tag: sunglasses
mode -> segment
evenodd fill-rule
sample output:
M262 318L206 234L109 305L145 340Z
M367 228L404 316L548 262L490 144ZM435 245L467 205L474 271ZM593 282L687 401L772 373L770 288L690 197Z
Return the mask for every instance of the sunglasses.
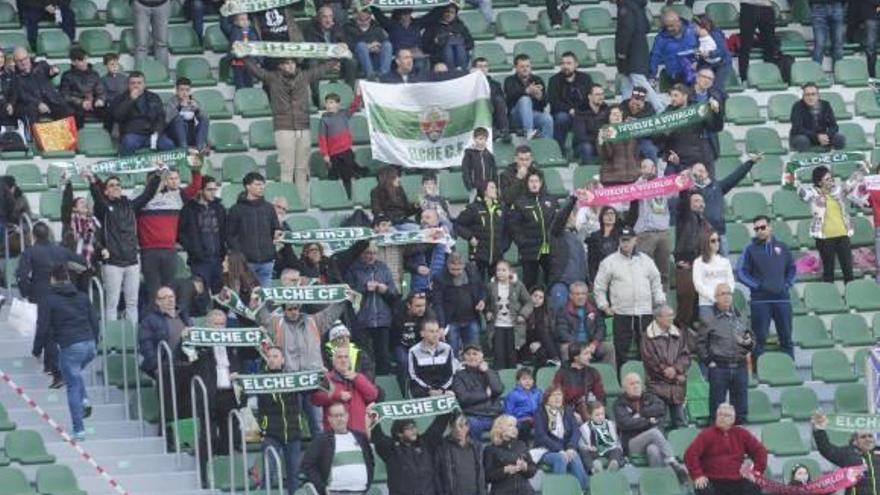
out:
M633 93L632 96L633 99L638 100L643 100L646 98L646 94L640 93Z
M767 230L768 226L766 225L761 225L759 226L754 226L755 231L763 231Z

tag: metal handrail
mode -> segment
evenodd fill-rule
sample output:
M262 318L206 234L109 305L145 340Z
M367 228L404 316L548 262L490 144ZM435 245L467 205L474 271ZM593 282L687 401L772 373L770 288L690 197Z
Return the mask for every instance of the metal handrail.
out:
M143 413L142 388L141 381L142 374L138 365L139 353L137 334L137 329L135 326L134 331L133 355L132 358L135 362L135 387L136 397L137 415L140 431L142 437L146 435ZM129 323L133 325L135 323Z
M10 257L9 224L8 226L8 222L5 226L4 239L4 282L7 293L7 299L11 302L13 297L12 288L10 281L13 275L8 272L11 268Z
M271 454L275 462L278 482L278 495L285 495L284 488L284 483L283 479L286 472L282 471L283 465L281 457L273 445L268 445L263 449L264 479L268 479L268 482L264 484L266 488L265 491L266 495L271 495L271 478L268 473L270 472L269 467L269 454Z
M229 450L229 480L231 493L237 493L235 481L234 468L234 463L235 453L234 446L233 417L238 419L243 461L242 465L245 495L249 495L248 470L246 440L243 417L237 409L231 409L227 417L228 446Z
M106 329L106 317L104 291L101 282L96 276L90 277L89 288L89 297L90 301L94 306L94 293L96 288L98 295L98 305L100 313L99 324L101 338L102 358L103 380L103 385L105 401L109 401L108 355Z
M28 245L33 246L34 243L33 234L34 223L27 213L22 213L20 217L18 225L21 239L21 253L23 254L28 246ZM28 225L27 235L25 234L24 223ZM30 239L30 243L28 243L28 239Z
M196 470L199 486L201 486L202 480L202 475L199 428L200 421L197 413L196 384L198 384L202 394L202 398L204 413L204 422L207 456L207 460L205 464L205 469L209 469L213 454L211 432L209 403L207 389L204 382L200 376L196 375L191 379L190 386L190 395L192 411L192 417L194 420L194 444L196 463ZM210 489L213 494L216 491L214 479L214 475L208 476Z
M177 397L176 377L176 373L173 362L173 355L169 345L166 341L160 341L157 347L157 370L159 389L160 417L160 423L161 435L163 439L164 450L166 454L168 453L167 428L165 409L165 404L163 362L163 356L166 352L168 357L171 392L172 412L174 429L175 463L179 468L181 461L181 455L179 429L179 417Z
M123 382L123 395L127 402L129 395L128 367L127 364L127 335L126 328L123 327L121 333L121 355ZM126 407L125 410L125 420L131 421L130 408Z

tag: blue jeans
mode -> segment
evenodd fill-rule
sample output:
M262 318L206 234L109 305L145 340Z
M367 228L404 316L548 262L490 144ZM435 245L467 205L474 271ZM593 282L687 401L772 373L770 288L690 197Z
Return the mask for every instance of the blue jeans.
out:
M595 160L597 156L597 152L595 148L592 143L587 142L583 142L575 145L578 158L582 164L588 163ZM579 185L580 188L584 185Z
M193 146L200 150L207 146L208 131L209 125L207 120L199 120L187 121L178 115L166 126L164 136L171 140L176 147L184 147Z
M203 41L204 25L204 17L206 13L214 13L218 11L213 2L202 0L190 0L189 7L189 15L191 19L193 28L201 42Z
M248 265L252 272L256 275L261 287L270 287L274 269L274 260L261 263L255 263L249 262Z
M530 96L522 96L516 103L510 112L513 124L522 128L525 133L531 131L537 127L542 132L543 136L548 137L552 136L553 128L553 121L552 117L542 111L537 111L533 110L533 102Z
M700 321L705 322L709 320L714 314L714 307L711 305L699 305L697 314Z
M358 42L355 46L355 53L359 64L363 70L367 78L373 77L374 73L378 71L381 74L387 74L390 70L393 57L393 52L391 43L387 41L382 41L380 50L376 53L370 52L368 44L364 42Z
M835 2L828 4L815 4L810 6L814 37L813 60L821 64L824 56L824 52L830 36L832 44L832 55L834 62L843 58L843 47L845 40L845 11L844 2Z
M145 149L150 147L150 135L145 135L129 133L123 135L120 140L119 152L121 156L133 155L137 150ZM173 149L176 147L174 142L168 137L164 135L160 135L157 141L157 150L164 151Z
M219 257L205 260L189 262L191 273L202 278L206 287L216 294L223 288L223 274L222 261Z
M793 347L791 338L792 332L792 307L790 302L786 301L775 302L753 301L750 306L751 312L751 323L756 339L754 354L755 360L763 354L769 330L771 319L774 323L779 339L779 343L782 351L794 358Z
M482 437L483 433L488 431L491 429L494 418L493 417L468 415L467 418L469 425L469 435L472 441L477 445L482 445Z
M736 412L736 423L741 424L745 421L748 411L747 393L748 387L748 371L745 363L735 367L723 367L717 366L708 368L708 378L710 389L710 423L714 423L716 411L719 405L727 401L732 404ZM725 400L729 392L729 401Z
M472 6L478 8L488 24L492 24L494 15L493 13L492 4L491 0L466 0L467 3Z
M631 98L633 87L641 87L647 89L647 98L657 114L665 110L665 105L662 100L648 80L646 76L642 74L625 74L620 79L621 99L626 99Z
M550 290L549 304L551 309L555 311L564 306L569 297L569 285L562 282L558 282L551 285Z
M298 393L298 398L300 402L300 409L305 417L306 421L313 438L318 433L322 431L322 410L311 403L309 393Z
M479 344L479 337L480 327L477 321L461 324L447 323L448 331L446 337L446 341L453 349L454 355L458 356L463 346L467 344Z
M452 43L447 43L443 48L443 60L449 70L460 69L464 70L468 68L469 58L466 46L461 42L454 42Z
M571 473L578 481L583 491L589 489L589 481L590 477L587 473L582 461L579 455L575 455L570 462L566 462L561 452L547 452L541 457L540 463L549 466L554 474L562 474Z
M397 374L398 382L401 391L405 392L409 377L408 362L408 349L401 345L395 345L393 349L393 354L397 367Z
M421 230L421 225L417 224L410 221L399 223L394 225L394 229L399 232L405 232L416 231Z
M876 56L877 49L878 29L880 26L880 21L876 18L872 18L865 20L865 38L864 42L866 55L870 57ZM873 72L873 68L869 64L869 72Z
M285 488L289 495L293 495L295 491L299 488L299 482L298 478L302 444L300 440L291 440L286 443L272 437L264 437L262 445L264 452L270 446L275 448L277 452L282 458L281 460L286 471ZM268 462L269 466L268 471L265 475L263 481L263 488L267 488L267 493L273 493L273 489L277 484L274 471L275 469L274 458L269 457Z
M564 156L565 152L566 137L571 130L573 125L573 120L571 115L567 112L558 112L553 115L553 122L554 128L553 137L557 142ZM573 143L573 147L577 147L576 143Z
M75 343L60 349L59 360L62 375L66 384L68 404L72 422L73 432L78 433L84 432L83 416L84 412L84 404L88 399L86 389L81 372L94 358L96 354L96 342L90 340Z

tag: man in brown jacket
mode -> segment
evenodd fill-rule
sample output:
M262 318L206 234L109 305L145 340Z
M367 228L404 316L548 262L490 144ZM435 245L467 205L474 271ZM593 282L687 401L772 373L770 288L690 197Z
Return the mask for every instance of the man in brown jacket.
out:
M687 345L687 337L673 324L674 312L668 305L660 305L654 312L654 320L647 328L642 337L640 350L646 373L648 390L663 400L669 408L671 427L683 427L688 425L684 406L687 371L690 363L690 357Z

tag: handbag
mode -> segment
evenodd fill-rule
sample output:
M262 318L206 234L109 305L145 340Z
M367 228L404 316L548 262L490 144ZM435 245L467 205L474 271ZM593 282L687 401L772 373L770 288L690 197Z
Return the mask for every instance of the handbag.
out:
M32 338L35 336L37 324L37 305L29 302L22 298L14 298L9 312L8 321L9 327L18 332L21 337L26 338Z
M78 131L74 117L66 117L66 118L49 122L42 122L33 124L32 129L32 133L37 146L40 151L75 151L77 146Z

